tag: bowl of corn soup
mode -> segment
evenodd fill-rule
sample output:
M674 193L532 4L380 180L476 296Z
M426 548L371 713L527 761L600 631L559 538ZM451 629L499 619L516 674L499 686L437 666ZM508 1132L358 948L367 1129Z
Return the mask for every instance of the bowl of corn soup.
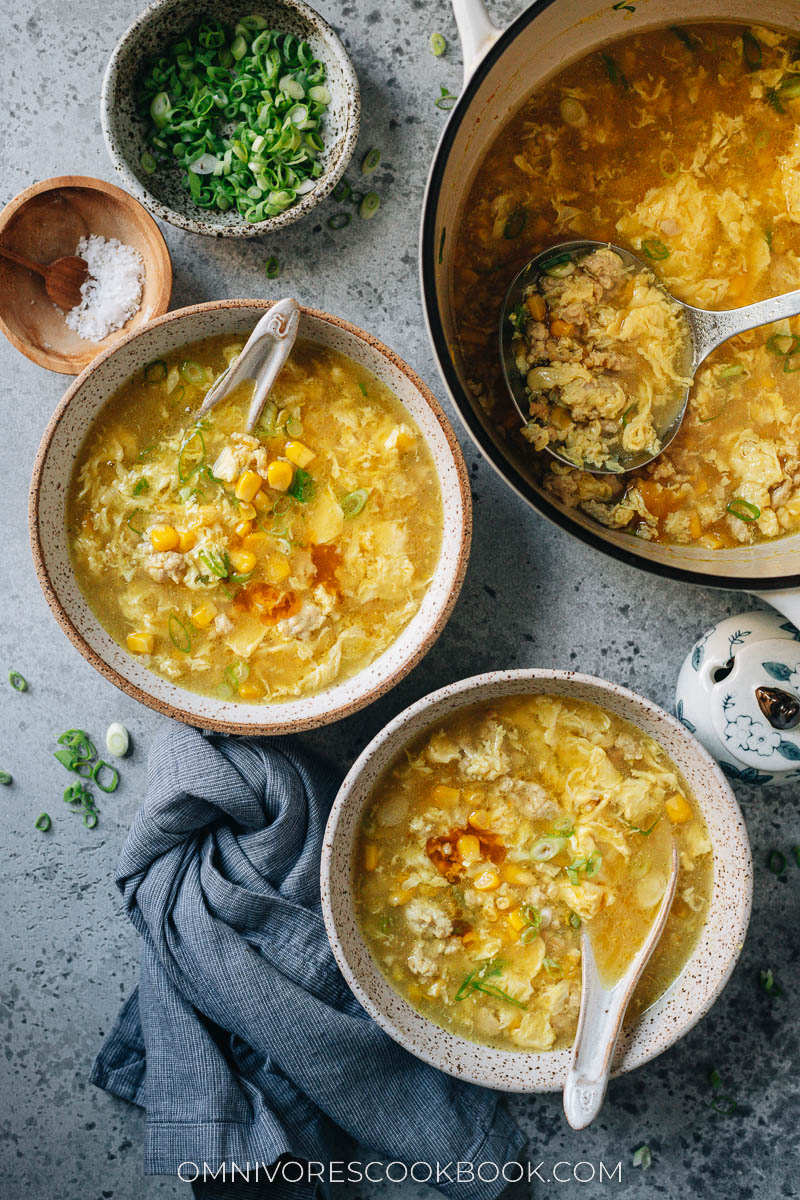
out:
M680 875L668 925L631 1002L615 1055L615 1075L650 1061L691 1029L718 997L736 963L747 930L752 896L752 862L744 823L732 790L718 766L683 725L651 702L616 684L571 672L532 669L491 673L451 684L416 703L392 721L366 748L342 784L326 830L321 872L323 912L331 946L346 980L365 1010L401 1045L428 1063L470 1082L509 1091L554 1091L563 1085L576 1028L580 997L582 932L590 931L599 967L611 979L622 973L646 934L667 885L672 844L680 849Z
M120 688L161 712L203 727L232 732L280 733L319 725L349 714L386 691L418 662L444 627L463 580L470 545L471 501L464 463L452 429L426 385L390 349L346 321L303 307L298 339L252 435L243 431L253 385L246 383L202 419L196 417L206 392L235 359L269 301L234 299L184 308L152 322L97 359L66 393L44 434L34 468L28 517L37 576L57 621L87 660Z

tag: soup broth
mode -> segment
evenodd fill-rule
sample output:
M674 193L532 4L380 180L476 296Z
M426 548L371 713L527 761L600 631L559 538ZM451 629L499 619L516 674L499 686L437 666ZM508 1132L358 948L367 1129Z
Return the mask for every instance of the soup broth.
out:
M580 996L582 926L589 925L599 970L610 981L622 973L649 930L669 882L673 840L681 853L678 886L666 929L635 992L626 1019L637 1017L672 983L691 954L705 919L712 883L712 854L707 829L688 786L661 746L636 727L593 704L542 694L467 708L421 736L383 776L365 810L359 835L355 873L356 908L367 944L387 979L413 1006L436 1023L465 1038L511 1050L549 1050L570 1046L575 1034Z
M420 431L396 397L370 373L339 353L299 341L274 387L254 436L242 433L253 386L248 384L199 422L194 417L209 387L241 350L245 336L208 338L147 366L114 395L95 422L77 458L68 500L67 519L73 564L80 587L104 628L152 671L191 690L251 703L274 702L316 693L360 671L388 647L416 613L435 569L441 546L442 508L436 468Z
M774 538L800 529L800 325L796 318L742 334L721 346L699 367L681 431L655 463L623 477L597 477L526 448L501 376L496 331L505 290L524 263L550 245L580 237L613 242L637 253L680 300L711 309L733 308L794 289L800 284L800 67L796 36L762 27L699 25L650 31L620 40L567 66L533 94L500 132L477 171L462 216L454 255L453 283L457 330L467 375L477 400L510 439L531 456L540 485L565 507L578 507L603 524L643 539L718 548Z

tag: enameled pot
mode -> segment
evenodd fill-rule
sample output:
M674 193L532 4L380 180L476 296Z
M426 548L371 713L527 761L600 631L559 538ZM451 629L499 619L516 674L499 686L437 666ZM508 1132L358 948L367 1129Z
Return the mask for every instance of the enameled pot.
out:
M477 167L498 131L537 85L571 61L612 40L654 27L701 21L763 22L800 32L800 10L794 0L776 0L767 13L751 0L636 0L612 5L608 0L539 0L502 32L491 23L482 0L452 0L464 53L465 82L435 154L424 201L420 253L422 291L428 326L438 364L452 400L474 441L506 482L534 508L593 547L627 563L685 582L755 592L800 625L800 534L748 547L713 551L697 547L652 544L603 527L576 510L568 509L539 489L524 455L497 432L470 393L456 337L450 280L456 229Z
M354 764L340 788L325 832L321 868L321 896L327 933L339 967L360 1004L392 1038L421 1059L453 1075L492 1088L516 1092L553 1091L563 1086L571 1051L511 1052L480 1045L448 1032L417 1012L398 994L376 966L361 932L355 912L353 882L355 848L361 816L383 771L424 731L463 707L512 695L553 694L598 704L637 726L663 746L683 774L705 819L714 853L713 884L708 916L697 943L676 982L634 1023L624 1026L614 1058L614 1074L625 1073L660 1054L691 1029L716 1000L736 964L746 933L752 901L752 860L744 821L730 786L716 762L680 722L649 701L616 684L574 672L532 669L489 673L453 683L425 697L401 713L373 739Z

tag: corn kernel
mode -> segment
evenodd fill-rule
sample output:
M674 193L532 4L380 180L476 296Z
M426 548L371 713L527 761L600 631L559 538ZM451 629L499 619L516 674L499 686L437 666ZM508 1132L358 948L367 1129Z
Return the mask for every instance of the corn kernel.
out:
M289 576L291 572L290 564L284 556L275 554L270 556L266 565L266 573L271 582L276 584L284 582Z
M679 823L683 823L691 819L692 815L692 811L690 806L682 794L676 793L665 802L665 810L671 822L675 824Z
M238 509L238 516L243 520L254 520L257 515L256 507L251 503L247 502L240 502Z
M201 629L207 628L218 612L216 605L210 601L205 601L202 605L191 614L191 620L194 625Z
M460 789L446 785L440 784L433 787L431 794L431 800L438 804L451 805L457 803L460 798Z
M517 864L508 862L503 865L503 873L507 882L514 884L532 884L534 879L530 872Z
M399 906L408 902L412 897L412 892L406 889L400 889L390 894L389 899L389 903L393 906Z
M463 862L468 864L480 860L481 856L480 842L476 836L467 834L460 837L457 842L457 848Z
M378 847L373 843L369 843L365 846L364 855L364 861L365 869L370 872L375 870L378 864L379 858L379 854Z
M244 520L237 524L234 529L234 533L239 537L243 539L248 536L252 529L252 521Z
M261 698L263 694L263 689L257 682L253 681L243 682L239 687L239 698L246 700L253 700Z
M257 556L265 551L269 545L271 540L268 534L262 531L256 531L248 534L243 541L244 548L255 553Z
M496 889L500 883L500 879L499 875L495 870L487 869L478 876L473 882L474 888L479 891L487 891Z
M469 787L464 792L464 801L470 809L479 808L485 799L485 793L483 789L474 787Z
M519 909L510 912L507 916L507 920L509 924L515 932L519 933L525 928L526 922Z
M401 452L409 451L415 445L415 438L412 432L403 426L396 426L388 436L385 442L386 449L395 449Z
M301 442L292 440L287 442L284 451L285 455L292 463L301 468L305 468L315 457L315 453Z
M146 632L133 632L127 636L126 641L127 647L132 653L149 654L153 652L154 644L154 634Z
M150 537L153 548L157 551L164 552L175 550L179 544L179 534L173 527L165 525L155 526L150 530Z
M275 460L269 464L267 475L269 486L275 490L282 491L286 491L291 484L293 478L294 472L291 464L283 460Z
M256 564L256 556L252 551L246 550L233 550L229 552L229 559L235 570L238 574L247 574L252 571Z
M252 502L252 507L259 512L265 512L272 509L273 501L269 494L263 490L257 494Z
M237 499L247 502L252 501L262 487L263 481L261 477L255 472L251 470L247 470L240 476L235 489L235 494Z
M490 815L484 810L475 810L469 814L468 822L472 827L482 831L487 831L490 827Z
M191 530L184 530L179 532L179 537L178 548L179 552L184 553L190 550L195 546L197 539L197 535L195 531Z

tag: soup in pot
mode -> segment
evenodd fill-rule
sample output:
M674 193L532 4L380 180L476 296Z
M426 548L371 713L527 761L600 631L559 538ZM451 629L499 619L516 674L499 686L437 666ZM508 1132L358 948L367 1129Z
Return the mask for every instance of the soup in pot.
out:
M598 967L609 981L621 974L644 939L663 899L670 873L673 841L680 852L680 874L668 924L630 1003L628 1019L641 1013L673 982L690 956L704 922L712 885L712 852L706 825L687 784L661 746L637 728L596 705L544 694L470 706L425 733L385 772L366 807L359 832L354 878L357 911L368 948L391 984L421 1013L455 1034L507 1050L562 1049L574 1040L580 999L582 930L589 926Z
M357 673L376 659L399 635L418 610L438 562L442 533L442 505L436 468L423 436L399 400L368 371L330 348L299 341L277 381L253 436L243 432L253 385L246 385L200 420L195 415L209 387L241 350L245 339L227 336L195 343L147 365L111 398L93 425L77 457L68 500L68 534L76 578L91 607L110 635L154 672L189 689L232 701L273 703L316 693Z
M581 237L616 243L635 252L680 300L711 309L732 309L800 286L800 57L797 36L760 26L700 24L649 31L616 41L567 66L538 88L498 134L478 169L464 207L453 258L453 284L457 331L468 380L478 402L531 459L540 486L562 505L579 508L604 525L639 538L715 549L774 538L800 530L800 319L745 332L721 346L699 367L681 431L655 463L617 478L577 470L527 446L502 380L496 330L506 287L526 261L552 244ZM550 350L558 350L564 331L550 326Z

